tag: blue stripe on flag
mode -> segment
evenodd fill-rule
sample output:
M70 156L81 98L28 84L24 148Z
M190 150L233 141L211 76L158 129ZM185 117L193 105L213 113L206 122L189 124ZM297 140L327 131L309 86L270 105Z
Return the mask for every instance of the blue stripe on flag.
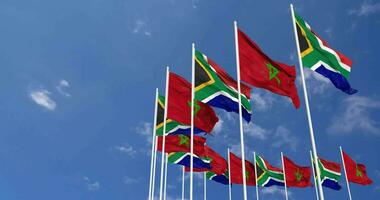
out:
M284 182L280 182L270 178L270 179L267 184L264 185L264 187L270 187L275 185L280 186L284 186Z
M222 184L227 185L229 184L229 182L226 176L224 175L217 175L213 177L212 180Z
M334 181L330 179L325 179L322 184L322 186L327 187L334 190L340 190L341 188L341 187L338 182Z
M239 112L238 107L238 103L223 95L218 95L206 103L214 107L220 108L223 109L228 112L233 112L237 113ZM242 106L242 115L244 119L248 122L250 122L251 118L251 114Z
M191 133L191 128L185 128L183 129L181 128L169 134L172 135L176 135L181 134L190 135ZM195 127L194 128L194 134L198 134L203 133L205 132Z
M193 168L206 169L210 169L211 171L211 167L210 163L207 163L205 162L201 159L197 157L193 157ZM190 167L190 157L191 159L190 155L186 155L185 157L180 160L177 164L182 165L186 167Z
M354 94L358 91L355 89L351 88L351 87L348 81L344 76L339 73L337 73L328 69L322 65L315 70L315 71L324 76L330 79L330 80L334 85L337 88L346 93L350 95Z

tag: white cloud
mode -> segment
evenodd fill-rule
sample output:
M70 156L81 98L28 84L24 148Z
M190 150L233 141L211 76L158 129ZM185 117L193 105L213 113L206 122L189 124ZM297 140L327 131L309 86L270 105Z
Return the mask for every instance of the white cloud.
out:
M64 88L66 88L70 87L70 85L68 81L63 79L62 79L56 87L57 91L62 95L68 97L72 96L68 93L64 91Z
M332 83L331 84L330 80L316 72L313 71L309 69L303 69L304 73L306 84L309 92L310 90L312 94L323 94L326 90L327 88L331 87ZM300 77L298 80L299 80L300 84L302 84Z
M275 187L265 187L259 190L263 195L269 195L280 194L284 196L285 196L285 190L283 188ZM288 189L288 197L291 197L292 195L292 194Z
M291 134L291 133L287 128L283 126L278 126L274 134L274 141L272 144L272 146L278 148L284 146L289 146L295 152L298 145L298 141L299 142L297 138Z
M380 11L380 3L378 2L374 3L371 1L363 1L359 8L355 9L349 10L349 14L351 15L362 16L368 16L372 14L374 14Z
M83 179L85 182L86 186L89 191L96 191L100 189L100 183L98 181L94 181L90 180L91 179L86 176L84 176Z
M331 26L330 28L325 29L324 32L330 39L333 38L332 30Z
M150 30L147 27L147 26L146 22L143 21L139 19L135 21L135 24L133 28L132 33L137 34L141 33L148 37L152 35Z
M376 120L372 119L371 115L372 111L380 109L380 101L368 97L360 96L354 95L356 96L350 96L344 100L343 99L344 108L342 112L333 117L330 125L328 128L328 133L333 133L340 134L349 133L355 130L361 130L367 133L375 135L380 135L380 123Z
M136 132L141 135L145 137L149 144L153 143L152 142L153 131L152 128L152 123L146 122L140 122L138 126L135 129Z
M243 126L244 132L246 135L254 138L262 140L266 140L268 136L270 133L269 131L256 124L252 123L248 123L247 125L246 122Z
M126 154L131 157L134 157L136 155L137 151L136 150L135 151L133 147L127 144L122 144L124 145L116 146L113 148L124 154Z
M140 182L140 180L142 179L138 178L125 177L123 182L126 184L134 184Z
M217 134L221 133L221 132L223 129L223 125L224 121L221 119L219 119L219 120L216 124L213 130L214 133Z
M35 103L47 109L52 111L55 110L57 105L56 102L49 97L50 93L50 92L44 89L38 89L30 92L30 96Z
M252 93L251 94L251 98L253 102L253 110L256 111L265 111L269 109L273 106L274 102L274 99L273 94L272 94L268 92L260 92L257 90Z

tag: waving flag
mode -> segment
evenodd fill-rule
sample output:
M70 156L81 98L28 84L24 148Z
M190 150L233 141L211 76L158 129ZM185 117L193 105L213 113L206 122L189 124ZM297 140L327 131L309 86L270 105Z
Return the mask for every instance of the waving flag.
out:
M297 165L287 157L285 156L283 157L284 161L284 169L286 177L286 182L288 187L307 187L312 185L310 181L311 174L311 170L310 167L302 167Z
M256 160L257 178L257 182L259 186L268 187L275 185L282 186L284 186L284 175L282 170L278 168L272 166L265 160L261 157L257 155L256 156Z
M205 160L208 160L211 166L211 169L206 168L204 169L199 169L201 168L195 169L195 171L200 172L205 172L210 171L216 174L220 175L225 174L228 169L227 161L220 155L209 147L205 145L204 149L204 153L201 157ZM190 169L186 168L185 167L185 171L190 171Z
M201 52L197 50L195 52L195 94L197 99L209 105L223 109L229 112L234 112L238 113L239 111L237 83L233 78L213 61ZM250 121L251 117L250 92L250 88L245 84L241 84L241 89L242 93L241 97L242 107L242 114L244 119L248 122Z
M296 78L296 71L294 65L293 67L273 60L264 53L257 44L248 37L245 33L238 29L238 39L239 53L241 76L241 80L253 86L266 89L272 92L280 95L287 96L291 99L295 107L299 109L300 103L295 82Z
M207 173L206 171L206 176L209 180L213 180L214 181L222 184L227 185L229 184L228 175L228 173L227 172L223 174L219 175L214 173L215 172L208 171Z
M358 183L356 184L364 185L368 185L372 184L372 180L367 176L366 168L365 165L358 163L357 163L351 158L343 151L342 150L343 158L344 162L347 176L349 182Z
M173 73L169 73L169 86L168 114L168 118L179 122L185 124L191 124L191 84L183 78ZM219 120L214 111L210 106L199 101L195 101L194 110L194 123L196 127L205 132L210 133L218 121Z
M178 134L180 135L170 135L166 136L165 141L165 151L166 153L179 152L190 152L190 137L186 135ZM206 140L205 138L198 136L194 136L194 154L199 155L203 155L204 153L204 147ZM162 136L158 138L157 143L157 147L158 151L162 151L162 145L163 141Z
M327 43L327 42L320 38L311 28L299 15L295 14L295 18L299 45L303 66L309 68L314 71L324 76L329 79L333 83L335 87L348 94L354 94L358 90L352 89L347 79L351 70L352 61L341 53L331 48Z
M230 170L231 176L230 174L231 179L231 183L238 184L243 184L242 169L242 162L241 158L230 152ZM249 185L253 186L256 185L255 176L254 165L248 161L247 160L245 161L246 175L245 173L246 184Z
M339 185L339 180L341 176L341 167L339 163L334 163L336 162L329 161L319 158L319 160L318 165L320 170L321 180L322 186L327 187L334 190L340 190L341 188L340 183Z
M181 165L186 167L190 167L191 152L173 152L171 153L169 153L168 158L169 163ZM203 159L195 154L193 154L193 168L196 169L200 168L201 169L211 169L211 167L209 161Z

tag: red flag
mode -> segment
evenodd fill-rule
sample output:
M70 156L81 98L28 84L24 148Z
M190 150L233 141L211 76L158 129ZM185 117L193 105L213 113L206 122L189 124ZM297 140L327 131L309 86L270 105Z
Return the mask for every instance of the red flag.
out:
M286 177L286 182L288 187L307 187L313 185L310 181L311 174L311 170L310 167L302 167L297 165L287 157L285 156L283 157L284 161L284 165Z
M347 177L349 182L358 183L356 184L364 185L368 185L372 184L372 180L367 176L366 169L365 165L356 163L353 159L348 156L344 151L342 151L343 155L344 162L346 170Z
M234 154L230 152L230 169L231 183L238 184L243 184L242 173L242 160ZM246 159L245 163L246 173L246 184L249 185L253 186L256 185L255 176L254 165L248 161Z
M284 64L273 60L263 53L259 46L248 37L245 33L238 29L238 39L239 53L241 76L241 80L256 87L264 88L274 93L281 95L290 97L295 107L299 109L300 103L297 91L296 84L295 86L296 74L295 67Z
M173 73L170 73L169 78L168 116L168 118L185 124L191 124L191 84L181 77ZM210 133L215 125L219 120L214 111L211 107L197 100L194 106L194 123L196 127L208 133Z
M165 151L166 153L179 152L190 152L190 138L189 136L180 134L181 135L167 135L165 139ZM194 136L194 154L199 155L203 155L204 153L204 147L206 140L205 138L198 136ZM158 151L162 151L162 143L163 137L159 135L157 142L157 147Z
M197 172L201 172L210 171L214 173L219 175L223 174L228 170L228 166L226 160L220 155L208 146L205 146L204 150L204 155L200 157L208 159L210 161L211 169L212 170L205 168L194 168L194 171ZM189 172L190 170L190 168L185 168L185 171Z

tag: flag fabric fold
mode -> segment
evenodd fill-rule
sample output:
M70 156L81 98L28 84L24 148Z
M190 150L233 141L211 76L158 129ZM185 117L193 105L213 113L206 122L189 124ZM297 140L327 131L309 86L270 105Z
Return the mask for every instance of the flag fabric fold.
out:
M181 165L187 167L187 168L191 166L190 164L191 154L190 152L173 152L168 154L168 162L174 164ZM193 168L196 169L211 169L211 166L208 160L203 159L200 157L194 154L193 155ZM196 172L196 170L193 171Z
M225 70L220 67L212 60L202 53L196 49L195 54L195 95L197 99L211 106L223 109L229 112L234 112L238 113L239 109L238 94L237 83ZM245 120L249 122L251 118L250 91L251 90L246 84L241 84L241 89L242 115Z
M242 169L242 162L241 158L240 158L231 152L230 153L230 170L231 176L230 174L231 179L231 183L238 184L243 184ZM246 160L245 159L245 163L246 173L244 178L246 179L246 184L248 185L255 186L256 184L255 176L254 165L250 162Z
M346 93L350 95L354 94L358 91L352 88L349 83L347 79L351 70L352 62L350 59L338 51L331 48L328 43L318 36L311 28L299 15L295 14L296 29L298 37L298 42L303 66L308 68L316 72L329 79L333 83L335 87Z
M320 177L322 185L322 186L327 187L334 190L340 190L341 188L339 182L341 175L341 165L338 163L330 161L324 160L326 159L319 158L318 166L320 171Z
M171 135L165 136L165 152L167 153L180 152L190 152L190 137L186 135L180 134L178 135ZM194 154L198 155L202 155L204 154L204 150L206 139L202 137L198 136L194 136ZM157 142L157 150L162 152L162 150L163 136L159 136Z
M342 151L344 163L345 165L346 173L348 181L362 185L368 185L372 184L372 180L367 176L366 168L365 165L358 163L357 163L343 151Z
M257 182L258 186L266 187L270 187L274 185L280 186L284 186L284 175L282 170L276 167L271 166L267 161L260 156L256 155L256 160L257 178Z
M287 157L285 156L283 157L284 163L284 170L286 179L286 183L287 187L307 187L313 185L310 181L311 173L311 168L309 167L305 167L299 166Z
M295 83L296 77L296 71L294 66L290 66L273 60L264 53L256 43L252 40L242 31L238 28L238 42L239 50L240 68L241 80L253 86L266 89L274 93L285 96L289 97L292 101L295 107L298 108L300 107L300 101L298 95L297 88Z

